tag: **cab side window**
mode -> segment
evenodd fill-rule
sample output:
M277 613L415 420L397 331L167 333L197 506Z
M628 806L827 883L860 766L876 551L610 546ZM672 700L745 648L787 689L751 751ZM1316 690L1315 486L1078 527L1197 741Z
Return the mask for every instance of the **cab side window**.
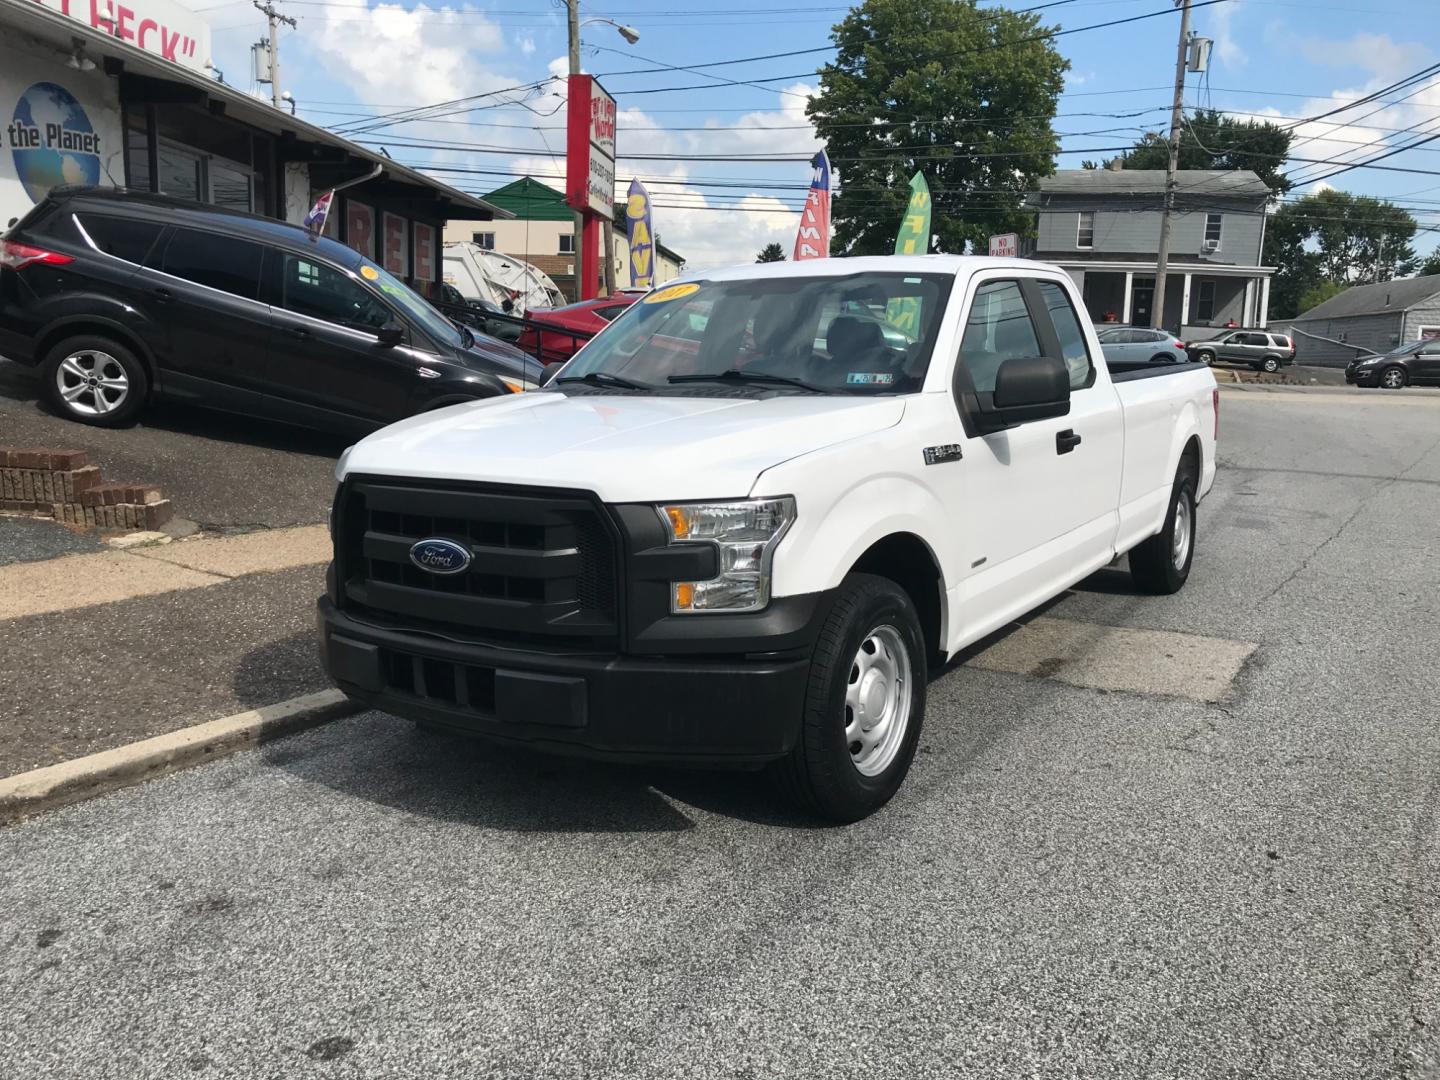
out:
M1063 360L1069 373L1071 391L1081 389L1089 385L1093 369L1085 338L1073 306L1063 287L1053 281L1039 281L1037 286L1059 341ZM1135 341L1152 340L1147 333L1132 331Z
M391 310L376 297L345 273L326 264L287 253L283 255L282 274L282 306L287 310L322 320L368 331L377 330L395 318Z
M1017 357L1036 357L1041 354L1037 334L1017 281L1008 280L986 282L977 289L971 307L960 349L960 361L969 375L977 393L993 392L999 367L1006 360Z
M259 291L263 248L258 244L230 237L177 228L166 246L160 269L173 276L248 299L256 299Z

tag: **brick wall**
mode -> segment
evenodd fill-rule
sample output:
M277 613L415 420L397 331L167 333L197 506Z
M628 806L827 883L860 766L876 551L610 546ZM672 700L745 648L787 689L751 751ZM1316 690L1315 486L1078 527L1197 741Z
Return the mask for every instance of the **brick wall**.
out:
M173 517L173 507L155 487L105 482L98 467L91 465L85 452L74 450L0 448L0 511L31 513L74 525L112 529L155 530Z

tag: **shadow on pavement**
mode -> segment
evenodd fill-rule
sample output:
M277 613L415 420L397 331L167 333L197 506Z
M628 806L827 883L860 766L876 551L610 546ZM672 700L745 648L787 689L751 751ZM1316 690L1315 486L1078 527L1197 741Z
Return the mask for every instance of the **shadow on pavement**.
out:
M311 627L281 638L266 642L242 656L233 674L232 685L236 698L244 707L255 708L287 700L293 697L326 689L331 685L320 664L317 634ZM296 603L308 612L313 611L314 597L296 597Z

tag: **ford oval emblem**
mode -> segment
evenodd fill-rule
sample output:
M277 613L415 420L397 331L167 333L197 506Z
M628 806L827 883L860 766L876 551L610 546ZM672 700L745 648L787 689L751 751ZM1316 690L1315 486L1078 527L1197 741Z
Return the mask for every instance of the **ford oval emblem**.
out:
M427 538L417 542L410 548L409 556L413 564L421 569L434 574L449 575L461 573L467 569L471 561L471 554L467 548L451 540L440 538Z

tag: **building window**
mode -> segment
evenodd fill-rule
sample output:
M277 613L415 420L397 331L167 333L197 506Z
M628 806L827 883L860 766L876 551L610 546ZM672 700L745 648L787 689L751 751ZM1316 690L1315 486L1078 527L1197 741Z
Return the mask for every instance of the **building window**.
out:
M559 238L559 254L564 255L573 255L575 250L574 238L573 234L562 234Z
M1222 229L1222 215L1218 213L1209 213L1206 217L1204 244L1204 251L1219 251Z
M1077 237L1076 246L1080 249L1092 249L1094 245L1094 229L1095 217L1094 212L1082 211L1078 215Z
M1199 279L1195 316L1198 321L1207 322L1213 319L1215 304L1215 281L1211 279Z
M496 249L495 232L476 232L472 234L472 241L482 249L492 251Z

